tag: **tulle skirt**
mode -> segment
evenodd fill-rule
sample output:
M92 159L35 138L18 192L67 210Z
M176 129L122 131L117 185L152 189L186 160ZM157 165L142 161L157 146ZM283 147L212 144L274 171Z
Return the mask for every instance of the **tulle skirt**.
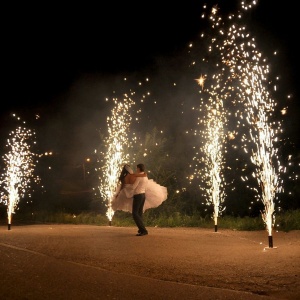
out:
M132 184L125 184L125 185L121 191L121 185L118 185L118 186L111 202L111 206L114 211L120 210L125 211L132 212L133 193Z
M145 196L146 198L143 211L148 209L157 207L163 203L167 198L167 188L158 184L153 180L149 178ZM112 208L115 211L120 210L130 212L132 212L133 194L132 184L126 184L122 190L120 190L121 186L119 185L116 190L115 194L111 202Z

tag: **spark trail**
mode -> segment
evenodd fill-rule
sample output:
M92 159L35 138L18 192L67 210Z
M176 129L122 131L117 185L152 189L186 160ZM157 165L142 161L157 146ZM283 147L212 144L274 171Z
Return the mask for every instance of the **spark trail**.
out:
M130 92L125 92L121 98L115 97L113 99L113 106L107 119L107 135L103 138L104 150L100 151L100 164L101 162L99 181L100 181L99 190L107 209L106 215L111 223L114 213L112 206L112 200L117 188L118 180L121 170L125 163L129 163L136 158L137 149L133 148L139 143L138 149L141 150L143 146L139 135L134 129L132 125L133 119L137 124L139 123L142 110L140 105L143 105L146 99L152 93L144 91L144 84L149 82L148 77L137 83L128 83L127 78L124 78L125 89ZM147 153L147 149L143 149L143 154ZM136 110L132 110L134 106L138 106ZM142 89L136 92L137 87Z
M269 92L270 86L268 80L269 68L262 54L257 48L255 40L241 23L242 15L238 14L236 19L232 14L228 19L229 25L220 18L217 7L214 7L210 17L212 28L216 30L218 34L213 39L212 52L220 56L220 66L225 77L225 84L227 87L227 91L235 105L239 104L243 107L235 114L240 117L241 121L246 120L249 127L249 133L242 134L243 147L246 153L251 153L251 161L255 167L255 171L253 175L257 180L261 193L258 197L264 205L264 211L262 211L262 217L269 235L269 246L273 248L272 235L272 231L275 221L274 210L275 212L275 201L276 193L280 192L282 188L282 183L279 175L282 168L279 161L276 143L279 139L278 135L281 133L281 124L273 118L276 105ZM242 8L245 10L251 9L251 5L246 6L242 1Z
M113 98L113 106L107 119L107 135L103 138L104 150L100 150L100 164L101 162L99 181L100 181L99 190L107 209L106 215L111 223L114 213L112 206L112 201L118 185L118 180L121 170L125 163L130 164L134 160L147 156L149 149L145 148L148 142L141 139L142 134L141 129L145 127L145 115L141 126L140 123L142 116L142 107L145 103L147 98L151 95L150 91L145 91L145 85L149 84L149 77L137 82L124 78L124 82L125 86L121 87L127 91L120 98L116 97ZM140 125L135 127L132 125Z
M199 188L204 192L204 196L206 200L207 205L212 205L214 210L213 215L215 231L217 231L218 218L225 209L222 205L226 196L224 187L225 185L224 172L225 160L224 153L226 150L225 140L226 142L226 133L225 129L227 121L226 112L223 102L226 98L226 94L222 93L222 89L220 83L222 76L218 75L214 75L208 80L202 76L197 81L202 88L207 97L202 98L199 109L200 112L203 112L203 117L198 118L200 128L199 132L195 131L195 135L200 136L200 140L203 141L199 151L194 159L197 162L194 175L196 179L205 180L204 185L199 184ZM204 88L204 80L209 84L209 88Z
M7 144L8 152L3 156L4 164L5 164L4 171L1 175L0 183L3 189L1 192L1 200L7 207L8 229L10 229L12 218L12 214L14 214L17 208L20 199L24 197L26 193L29 193L31 180L34 179L34 171L36 164L34 160L35 155L31 150L32 146L30 142L34 139L35 133L30 129L23 126L18 126L15 130L11 131L7 140Z
M107 118L108 135L104 140L105 145L104 162L102 169L102 175L100 178L100 184L99 189L107 208L106 215L111 223L114 213L111 204L112 199L117 187L118 179L122 166L129 158L127 149L130 145L128 137L128 133L132 118L130 114L130 109L135 103L126 93L121 101L117 98L113 98L114 106L111 112L111 116Z

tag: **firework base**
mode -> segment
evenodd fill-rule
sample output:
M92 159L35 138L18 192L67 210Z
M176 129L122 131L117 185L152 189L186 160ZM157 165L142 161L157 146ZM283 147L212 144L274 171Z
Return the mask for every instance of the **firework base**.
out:
M268 236L269 246L270 247L265 247L264 250L273 249L277 249L277 247L273 247L273 236Z
M276 247L271 247L273 248L268 247L264 247L264 251L269 250L273 250L274 248L274 250L278 248Z
M8 224L8 230L11 230L11 224Z
M273 248L273 236L268 236L269 246L269 248Z
M113 225L112 224L112 221L109 221L109 226Z
M218 226L216 224L215 226L215 232L219 231L218 230Z

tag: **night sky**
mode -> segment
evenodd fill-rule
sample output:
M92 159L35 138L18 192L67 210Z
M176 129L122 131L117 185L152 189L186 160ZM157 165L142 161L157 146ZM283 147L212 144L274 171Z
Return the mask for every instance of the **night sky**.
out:
M73 3L69 6L60 4L44 3L37 5L27 3L21 4L13 4L4 11L6 21L3 28L2 46L2 72L4 76L2 95L1 124L5 123L6 116L12 112L31 114L39 114L45 125L45 146L60 151L67 150L77 158L87 155L96 145L97 134L95 128L98 119L105 109L103 99L113 90L118 90L119 78L133 75L137 78L155 74L162 76L178 75L180 69L176 62L181 62L183 54L189 43L198 39L200 32L204 30L205 23L201 18L203 3L218 4L223 13L236 12L240 1L202 1L187 0L183 1L118 1L100 2L97 6L83 2ZM280 68L284 93L293 94L293 102L289 105L292 109L291 117L294 121L288 125L295 127L293 132L298 133L299 129L298 119L299 107L297 97L299 83L297 77L298 60L296 56L298 44L293 35L296 28L296 10L291 0L280 2L265 0L259 0L248 21L258 38L260 51L280 50L281 55ZM164 66L160 73L160 62L169 62L169 67ZM166 99L167 91L160 91L164 95L161 99Z

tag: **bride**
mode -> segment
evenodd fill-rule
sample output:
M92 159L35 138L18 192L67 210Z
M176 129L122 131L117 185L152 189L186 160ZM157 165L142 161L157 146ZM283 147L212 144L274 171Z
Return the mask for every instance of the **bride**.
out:
M132 207L134 191L132 186L135 181L137 177L144 177L148 175L146 173L140 174L134 173L130 166L126 164L123 168L120 175L118 179L118 185L115 193L111 202L111 206L114 211L119 210L125 211L132 212ZM158 206L167 199L167 188L158 184L152 179L148 179L148 184L145 193L146 198L143 211L144 211L150 208L154 208Z

